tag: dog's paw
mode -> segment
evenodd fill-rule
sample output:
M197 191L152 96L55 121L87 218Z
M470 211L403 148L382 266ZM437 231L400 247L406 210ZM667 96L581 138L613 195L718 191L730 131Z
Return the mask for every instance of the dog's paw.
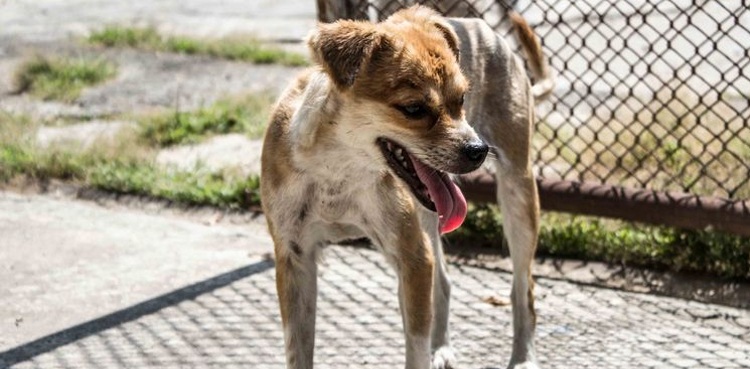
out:
M534 361L526 361L528 362L518 363L511 363L508 367L508 369L539 369L539 365Z
M433 354L432 365L432 369L456 369L457 360L453 348L449 346L444 346L436 350Z

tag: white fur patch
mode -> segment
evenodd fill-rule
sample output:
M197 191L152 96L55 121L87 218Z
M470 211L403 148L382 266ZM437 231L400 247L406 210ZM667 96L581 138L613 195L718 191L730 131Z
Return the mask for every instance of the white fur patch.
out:
M291 128L291 139L295 146L305 149L312 147L315 141L317 127L323 122L326 115L330 113L329 100L329 92L331 88L330 80L324 73L316 73L311 78L305 90L300 99L297 107L291 119L290 130Z

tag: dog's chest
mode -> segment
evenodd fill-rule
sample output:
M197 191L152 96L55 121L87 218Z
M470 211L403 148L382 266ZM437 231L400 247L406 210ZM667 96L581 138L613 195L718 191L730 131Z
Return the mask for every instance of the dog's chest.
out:
M313 211L322 221L332 223L339 222L346 219L359 212L359 207L356 202L349 185L349 180L345 179L332 181L320 182L313 186L315 190L311 205Z

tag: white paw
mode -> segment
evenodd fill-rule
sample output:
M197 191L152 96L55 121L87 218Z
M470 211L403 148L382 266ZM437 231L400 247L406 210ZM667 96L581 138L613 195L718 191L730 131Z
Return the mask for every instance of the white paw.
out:
M456 369L457 362L455 354L453 348L449 346L444 346L436 350L433 354L432 365L432 369Z
M511 363L508 367L508 369L539 369L539 365L534 361L526 361L528 362L518 363Z

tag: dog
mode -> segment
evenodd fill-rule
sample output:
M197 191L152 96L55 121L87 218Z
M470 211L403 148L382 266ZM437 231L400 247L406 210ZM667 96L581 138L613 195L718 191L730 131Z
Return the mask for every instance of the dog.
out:
M532 278L530 268L537 242L539 205L530 157L534 99L549 93L554 84L536 36L519 15L512 16L537 84L531 87L522 61L495 32L479 19L446 19L427 7L415 6L397 12L381 23L342 21L319 25L307 40L316 66L305 72L283 92L271 116L262 151L261 200L275 248L276 282L285 339L287 369L313 368L318 258L324 244L365 237L381 252L398 274L398 293L404 325L407 369L456 368L456 357L450 343L448 325L450 287L440 236L459 227L468 210L461 191L448 175L467 173L480 168L489 152L496 157L497 188L514 270L512 297L514 339L510 368L537 368L534 344L535 319Z

